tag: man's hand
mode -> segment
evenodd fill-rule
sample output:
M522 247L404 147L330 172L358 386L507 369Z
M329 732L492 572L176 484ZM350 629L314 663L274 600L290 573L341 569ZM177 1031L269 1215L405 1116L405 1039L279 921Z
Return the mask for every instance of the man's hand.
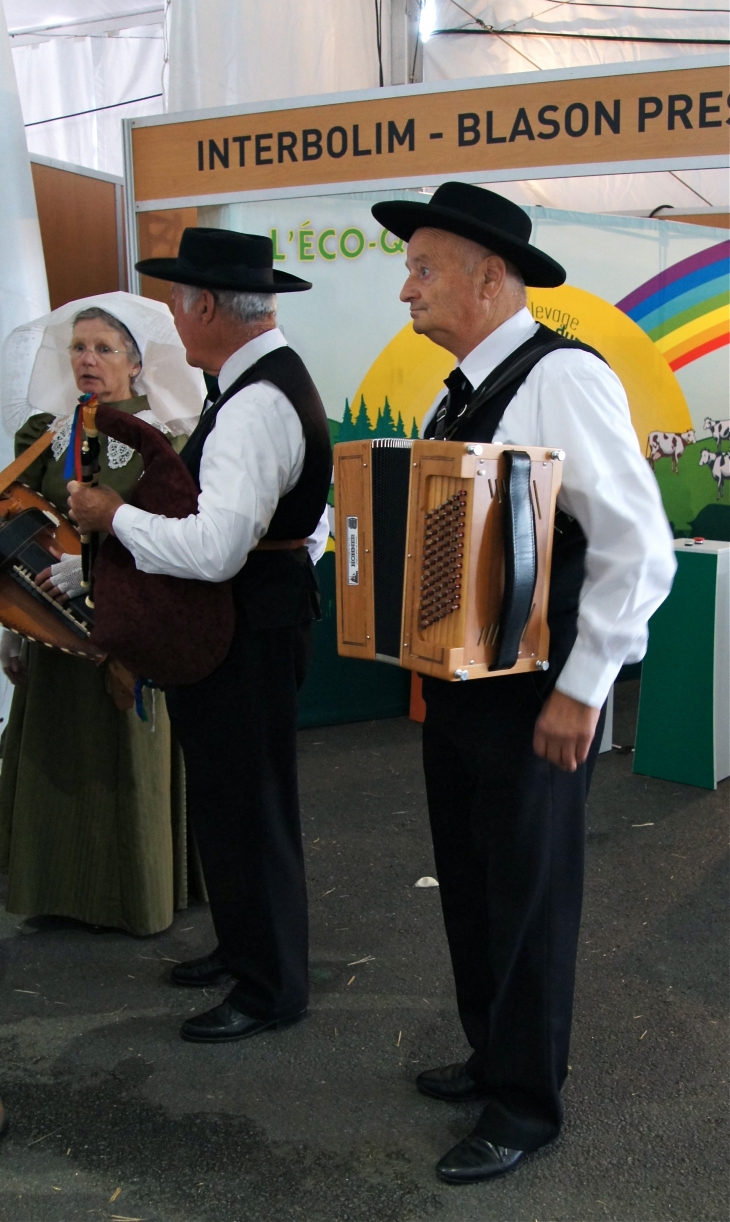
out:
M563 770L573 772L586 760L594 735L601 710L580 702L554 689L536 722L533 744L535 753Z
M96 532L113 534L112 521L117 509L124 504L123 499L109 487L103 485L92 487L73 480L68 483L70 516L76 523L81 534Z

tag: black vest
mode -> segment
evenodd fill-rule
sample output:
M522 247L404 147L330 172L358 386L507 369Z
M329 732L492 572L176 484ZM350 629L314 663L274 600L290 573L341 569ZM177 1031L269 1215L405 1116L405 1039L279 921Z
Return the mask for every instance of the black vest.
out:
M301 358L289 346L282 346L267 354L248 369L205 411L181 453L181 457L199 487L199 472L204 444L215 426L218 413L225 403L246 386L265 381L274 384L292 404L301 422L305 444L305 456L302 471L296 486L281 498L265 536L269 540L303 539L313 534L324 510L331 482L332 454L328 421L318 392Z
M540 324L538 331L494 369L474 392L463 414L446 431L444 439L490 443L509 404L532 370L550 352L565 349L576 349L587 352L603 361L601 354L579 341L566 338ZM586 538L578 522L559 509L556 514L548 618L551 633L550 666L546 686L553 684L568 657L576 637L579 599L585 573ZM426 428L425 437L435 437L438 410ZM524 438L523 444L530 445L530 439Z

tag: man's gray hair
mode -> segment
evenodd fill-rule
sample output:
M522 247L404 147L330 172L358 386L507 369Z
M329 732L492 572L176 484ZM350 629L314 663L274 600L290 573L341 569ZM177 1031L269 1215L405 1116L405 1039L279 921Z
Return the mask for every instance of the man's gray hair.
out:
M470 275L476 270L482 260L490 255L498 253L470 239L462 238L465 248L464 271ZM524 289L525 285L522 274L513 263L504 256L500 255L506 266L507 274L520 286Z
M100 307L93 306L83 309L74 316L72 326L75 327L77 323L89 320L100 321L119 334L132 364L142 365L142 358L140 350L134 338L126 325L113 315Z
M276 316L277 304L275 293L242 292L209 288L219 310L239 323L250 323ZM184 310L187 314L198 300L203 290L197 286L179 285Z

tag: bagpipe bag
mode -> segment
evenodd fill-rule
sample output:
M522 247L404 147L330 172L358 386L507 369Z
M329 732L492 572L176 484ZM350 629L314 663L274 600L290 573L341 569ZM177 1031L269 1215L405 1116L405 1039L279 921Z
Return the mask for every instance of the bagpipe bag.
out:
M93 644L119 661L135 675L164 687L190 684L205 678L223 661L229 650L236 622L230 581L215 583L138 571L132 555L112 534L101 545L93 570L94 602L94 626L90 637ZM140 452L145 469L127 502L150 513L181 519L197 512L198 490L188 469L160 431L135 417L101 404L96 411L96 425L101 431Z

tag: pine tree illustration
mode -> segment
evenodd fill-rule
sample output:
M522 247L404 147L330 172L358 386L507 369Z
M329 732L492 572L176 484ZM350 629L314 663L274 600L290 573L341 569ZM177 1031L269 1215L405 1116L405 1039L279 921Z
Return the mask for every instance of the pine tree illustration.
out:
M354 423L354 434L352 438L354 440L368 439L373 435L363 395L361 395L361 401L359 407L357 416Z
M396 427L393 418L392 410L386 395L384 406L378 417L378 424L376 427L376 435L383 437L391 437L396 435Z
M338 438L340 442L350 441L354 439L355 426L348 398L346 398L344 411Z
M401 412L399 412L395 428L395 436L399 438L406 438L406 432Z
M411 439L419 439L419 429L415 417L412 420L412 426L410 435Z

